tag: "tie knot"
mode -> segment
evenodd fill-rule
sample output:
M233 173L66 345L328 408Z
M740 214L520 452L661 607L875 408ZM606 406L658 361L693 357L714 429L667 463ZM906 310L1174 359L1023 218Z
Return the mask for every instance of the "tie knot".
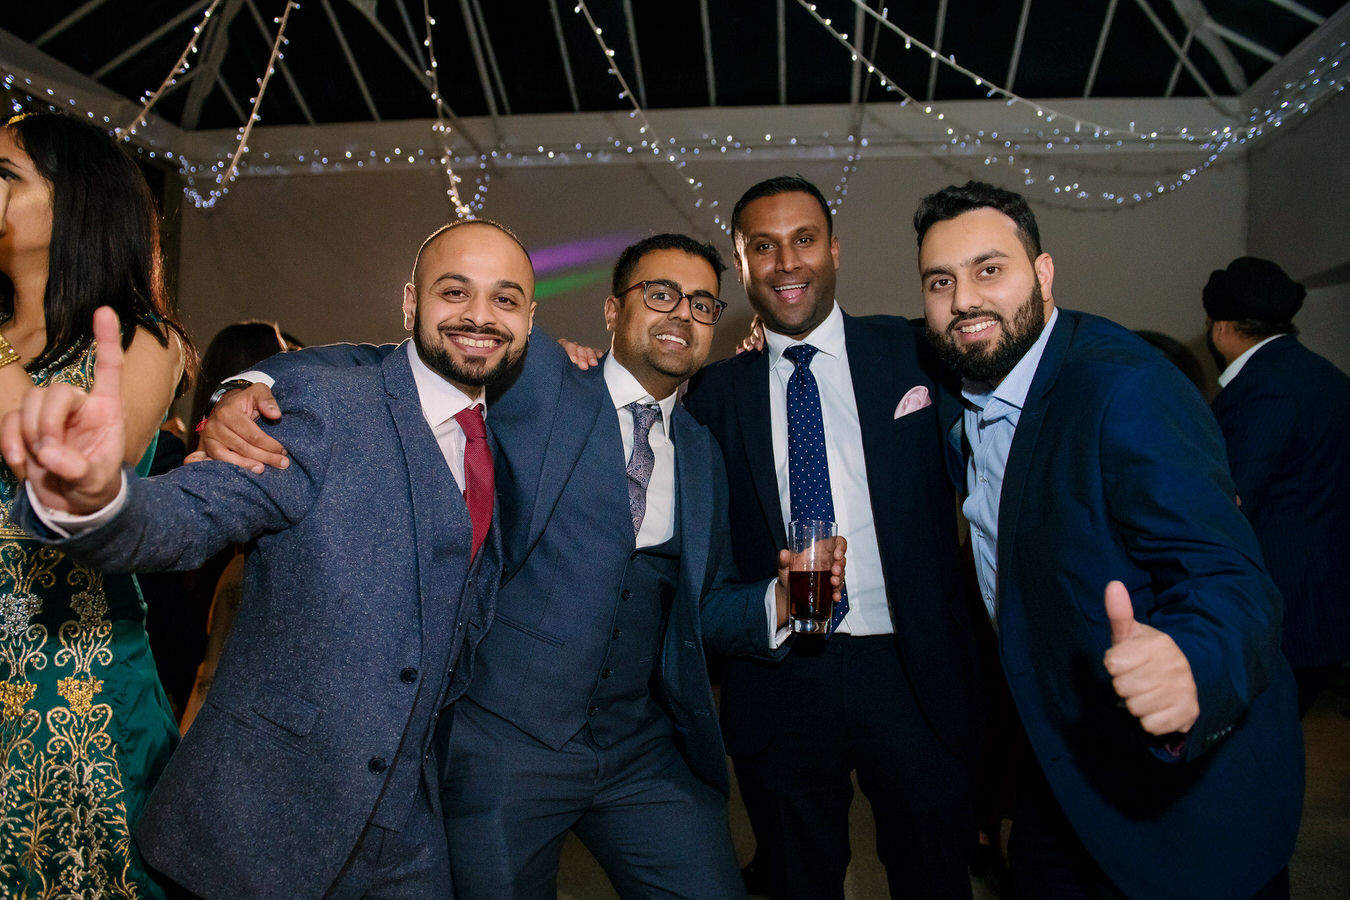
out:
M799 368L809 368L814 356L819 350L815 346L808 344L797 344L784 349L783 355Z
M480 403L466 408L455 414L454 418L462 429L467 439L482 439L486 437L485 423L482 412L483 407Z
M660 416L661 411L659 406L647 404L640 401L634 401L626 406L632 413L634 419L635 433L647 434L654 423Z

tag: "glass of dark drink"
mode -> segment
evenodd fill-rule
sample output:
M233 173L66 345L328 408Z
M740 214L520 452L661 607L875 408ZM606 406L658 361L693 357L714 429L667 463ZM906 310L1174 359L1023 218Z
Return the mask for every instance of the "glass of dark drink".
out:
M789 574L789 627L793 632L824 635L828 632L833 609L834 588L831 582L831 574L837 525L833 521L815 520L794 520L789 523L789 548L791 555Z

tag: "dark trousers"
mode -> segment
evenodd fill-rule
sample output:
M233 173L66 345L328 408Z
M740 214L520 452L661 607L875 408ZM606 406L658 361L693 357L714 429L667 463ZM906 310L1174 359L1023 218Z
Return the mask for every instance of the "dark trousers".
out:
M892 897L947 898L971 896L968 866L976 841L972 791L972 763L958 759L942 744L922 716L900 663L893 636L852 637L839 635L824 641L798 639L778 675L786 679L793 705L783 709L774 737L762 752L735 760L735 772L760 846L756 857L770 875L774 898L842 899L844 878L850 857L848 818L853 792L850 774L856 770L859 787L870 802L876 825L877 853L886 870Z
M607 747L597 746L585 729L559 750L551 749L470 700L458 702L450 732L448 761L442 781L442 797L456 890L461 900L554 900L560 854L566 831L572 830L597 859L621 897L662 897L719 900L744 896L727 820L726 797L694 776L675 745L669 720L664 717Z
M1015 804L1008 853L1014 900L1126 900L1126 896L1113 885L1079 840L1058 803L1039 765L1028 753L1019 781L1019 792ZM1252 896L1251 900L1288 900L1290 893L1289 871L1286 867Z
M364 829L356 847L325 897L329 900L428 900L454 897L448 850L440 811L424 779L416 795L407 822L397 831L370 824Z

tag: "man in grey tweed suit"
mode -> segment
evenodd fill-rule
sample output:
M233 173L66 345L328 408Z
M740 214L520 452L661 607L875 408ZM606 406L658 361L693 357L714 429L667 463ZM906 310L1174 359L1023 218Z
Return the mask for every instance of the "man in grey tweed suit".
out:
M279 379L273 389L286 414L272 432L290 451L290 466L256 473L225 463L201 462L150 480L123 472L116 317L104 309L95 317L99 351L93 392L33 391L23 412L9 416L2 436L5 458L29 483L19 511L23 525L73 556L107 571L192 568L229 541L248 544L244 602L207 703L167 768L135 831L141 851L154 868L196 895L211 897L343 897L422 898L449 894L450 877L432 739L442 710L465 691L475 648L490 620L501 569L501 542L495 522L483 541L461 491L483 427L457 424L482 399L482 388L523 355L532 320L533 271L526 252L509 232L488 222L448 225L425 242L402 306L415 337L377 366L326 371L323 378ZM95 524L70 518L94 512Z

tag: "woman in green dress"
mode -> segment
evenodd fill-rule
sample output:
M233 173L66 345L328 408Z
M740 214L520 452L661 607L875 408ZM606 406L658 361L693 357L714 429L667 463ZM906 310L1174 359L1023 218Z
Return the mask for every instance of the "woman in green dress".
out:
M144 626L145 607L133 577L93 571L35 543L11 522L11 505L19 486L6 466L0 466L0 888L5 897L164 897L136 853L131 828L179 736L151 657ZM107 134L87 122L58 115L19 115L0 128L0 415L19 407L26 391L61 380L87 390L97 349L92 340L92 313L99 305L111 305L121 318L126 359L123 378L131 464L148 452L192 352L180 326L169 316L163 292L156 211L148 187L136 166Z

